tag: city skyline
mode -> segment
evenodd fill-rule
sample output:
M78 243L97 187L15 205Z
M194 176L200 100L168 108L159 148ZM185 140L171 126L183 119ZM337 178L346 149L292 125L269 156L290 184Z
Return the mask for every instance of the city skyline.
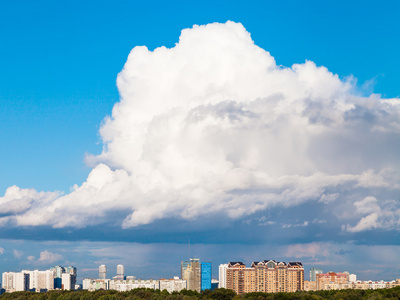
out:
M351 274L347 271L341 272L334 272L330 271L325 273L320 269L314 267L310 269L310 280L305 280L304 275L305 270L301 261L281 262L274 260L253 261L250 266L238 261L219 265L218 280L211 279L211 262L200 262L200 258L191 258L190 261L181 261L181 278L175 276L170 278L142 279L131 276L124 276L124 266L120 264L116 267L118 274L111 279L106 276L107 269L106 265L100 265L98 278L84 278L81 285L77 280L77 269L72 266L66 267L54 266L47 270L23 270L19 272L2 272L2 283L0 293L4 292L25 291L45 292L53 290L81 290L95 291L100 289L122 291L129 291L136 288L165 289L170 293L179 292L184 289L196 291L211 290L222 288L233 290L237 294L256 292L274 293L282 292L353 289L383 289L392 288L400 285L400 278L387 281L381 280L358 280L356 274Z
M163 265L161 277L179 276L179 263L189 255L211 263L214 278L220 263L274 258L280 261L302 261L303 265L331 271L346 270L357 274L361 280L400 278L399 212L400 166L400 105L398 41L400 5L398 1L371 2L319 1L272 3L261 1L200 1L193 3L151 1L144 3L137 1L60 2L20 0L0 3L0 25L5 29L0 41L0 100L0 171L0 271L71 264L82 270L78 276L88 277L100 271L93 266L124 264L124 273L151 279Z

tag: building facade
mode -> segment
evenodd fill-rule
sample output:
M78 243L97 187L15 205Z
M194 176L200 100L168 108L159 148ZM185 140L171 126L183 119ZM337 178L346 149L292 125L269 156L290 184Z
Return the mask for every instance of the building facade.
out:
M190 261L182 261L181 264L181 278L187 282L187 289L190 290L194 290L200 292L201 290L201 266L200 262L198 258L191 258Z
M99 279L104 280L106 279L107 273L106 275L107 271L106 265L100 265L99 268Z
M316 277L316 286L317 290L326 290L339 289L334 287L338 286L337 287L342 284L346 284L349 280L349 274L347 273L341 273L329 272L327 273L317 274Z
M179 292L182 290L187 288L186 284L186 280L180 279L179 277L175 277L171 279L160 279L159 282L159 288L161 291L166 290L170 293L175 292L173 291Z
M201 290L211 290L211 284L212 270L212 266L211 262L202 262L201 265Z
M124 270L124 266L122 264L118 264L120 265L117 265L117 276L114 278L118 280L123 280L125 279Z
M2 286L5 290L5 292L27 291L29 291L30 287L30 272L28 271L22 271L20 272L4 272L2 275Z
M265 292L269 293L282 292L292 292L304 290L304 269L301 262L290 262L287 264L284 262L277 262L274 260L266 260L259 262L253 262L250 268L247 268L243 262L230 262L226 270L226 288L233 290L239 294L254 292Z
M228 264L220 264L219 267L219 280L218 287L221 288L226 288L226 271L228 267Z

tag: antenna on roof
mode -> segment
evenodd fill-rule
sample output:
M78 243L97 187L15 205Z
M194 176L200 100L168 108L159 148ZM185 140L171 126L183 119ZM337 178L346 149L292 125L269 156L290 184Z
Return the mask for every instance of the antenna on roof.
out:
M190 237L188 240L188 248L189 260L190 262L190 257L191 259L190 254Z

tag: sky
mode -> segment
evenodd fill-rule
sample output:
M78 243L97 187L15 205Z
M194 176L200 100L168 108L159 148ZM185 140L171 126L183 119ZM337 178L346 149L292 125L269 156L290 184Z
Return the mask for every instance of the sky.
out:
M0 214L0 272L28 269L46 269L54 265L75 265L78 269L78 280L97 277L99 264L107 264L110 277L115 275L117 264L125 264L125 273L142 279L180 276L180 262L193 256L213 263L213 277L217 278L217 265L230 261L252 262L267 259L303 262L307 279L309 268L316 266L326 271L349 271L364 280L392 280L400 277L400 192L400 85L398 50L400 45L400 3L395 1L141 1L0 1Z

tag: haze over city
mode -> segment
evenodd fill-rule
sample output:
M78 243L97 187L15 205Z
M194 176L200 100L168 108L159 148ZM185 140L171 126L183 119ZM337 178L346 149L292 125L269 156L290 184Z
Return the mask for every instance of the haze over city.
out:
M327 271L348 271L363 279L391 280L400 277L399 217L400 161L400 112L399 59L400 5L398 1L353 1L285 1L278 3L267 1L170 1L56 1L3 1L0 5L0 26L5 29L0 37L0 138L0 272L68 265L77 266L79 279L96 276L99 265L125 265L125 273L142 279L180 276L180 262L194 256L213 263L213 277L217 278L217 266L228 261L242 261L247 264L258 260L301 261L306 271L315 266Z

